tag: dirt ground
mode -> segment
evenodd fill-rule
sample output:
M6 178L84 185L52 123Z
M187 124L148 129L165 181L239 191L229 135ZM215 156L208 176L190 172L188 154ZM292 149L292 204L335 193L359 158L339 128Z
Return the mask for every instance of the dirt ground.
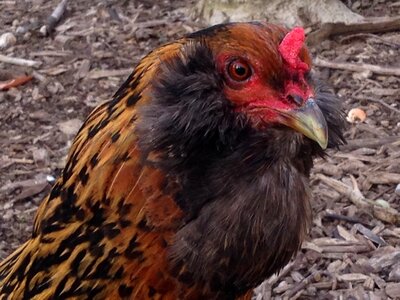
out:
M25 73L33 76L33 80L26 84L0 93L0 261L29 237L36 209L63 167L67 152L75 133L93 107L111 97L141 57L155 47L202 27L188 19L186 10L194 1L151 0L135 1L71 1L64 19L51 36L45 37L40 33L40 28L59 1L32 0L28 1L0 1L0 35L9 31L17 37L16 45L0 50L1 54L34 60L41 63L33 68L0 63L0 81ZM322 78L329 81L345 104L347 113L351 108L361 108L367 114L366 121L350 124L346 136L350 142L339 151L331 151L327 160L317 160L312 179L314 220L310 235L296 258L279 275L268 280L256 290L256 299L400 299L400 187L400 78L393 75L383 75L367 71L354 72L323 68L317 68ZM343 35L324 41L311 49L313 56L334 62L365 63L386 67L400 68L400 31L376 34L361 34ZM363 1L343 1L355 11L365 16L400 16L400 1Z

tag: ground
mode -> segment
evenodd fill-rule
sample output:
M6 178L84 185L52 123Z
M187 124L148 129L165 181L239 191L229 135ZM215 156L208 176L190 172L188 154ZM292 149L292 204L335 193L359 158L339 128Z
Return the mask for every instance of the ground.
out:
M110 98L141 57L155 47L187 33L201 28L201 24L188 20L186 8L192 5L192 1L71 1L64 19L52 35L44 37L39 30L59 1L33 0L29 1L0 1L0 35L11 31L17 38L16 45L0 50L1 54L40 61L40 65L32 68L0 63L0 81L16 75L28 74L34 77L30 83L0 93L0 261L29 237L36 209L44 195L49 192L53 180L60 174L69 146L77 129L94 106ZM295 298L300 299L400 299L400 219L388 219L391 215L381 209L362 208L346 196L346 192L338 192L327 185L329 179L336 179L352 188L351 175L364 197L386 207L391 206L395 215L400 208L400 192L394 192L400 181L400 77L364 72L359 73L317 67L320 76L331 84L344 103L347 112L353 108L361 108L368 115L364 122L350 124L346 134L349 144L338 151L332 149L325 160L317 160L312 179L314 223L308 239L295 259L279 276L272 278L255 291L257 299ZM378 34L362 34L336 37L311 48L313 55L329 61L366 63L387 67L399 67L400 32L389 32ZM399 1L364 1L344 1L352 9L365 16L400 16Z

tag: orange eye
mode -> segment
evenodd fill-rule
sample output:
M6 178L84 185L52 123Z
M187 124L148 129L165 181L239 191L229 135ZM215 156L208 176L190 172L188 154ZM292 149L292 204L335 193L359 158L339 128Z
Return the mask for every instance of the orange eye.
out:
M228 74L233 80L238 81L243 81L249 78L252 74L252 72L250 66L245 61L241 60L236 60L231 62L228 66L227 71L228 69Z

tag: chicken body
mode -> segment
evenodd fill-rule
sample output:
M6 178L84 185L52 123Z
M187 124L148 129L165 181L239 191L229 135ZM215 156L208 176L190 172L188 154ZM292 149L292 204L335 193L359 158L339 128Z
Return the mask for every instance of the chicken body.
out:
M64 170L37 213L31 238L0 264L0 299L250 299L253 288L284 266L298 249L307 232L310 216L308 177L314 156L323 154L321 137L315 137L305 129L283 117L287 112L301 110L308 97L313 96L325 121L330 147L342 143L343 119L336 98L326 89L314 83L308 76L310 61L306 48L300 44L297 58L306 66L304 70L296 67L279 47L289 30L266 23L237 23L216 26L196 33L155 50L144 58L110 101L101 105L92 112L76 136Z

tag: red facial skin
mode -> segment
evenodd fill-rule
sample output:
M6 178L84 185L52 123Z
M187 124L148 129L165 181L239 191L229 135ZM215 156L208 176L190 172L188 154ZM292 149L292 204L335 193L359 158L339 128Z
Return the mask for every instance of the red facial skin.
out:
M264 57L248 57L246 53L242 53L239 55L233 51L220 53L217 57L217 65L219 72L224 75L225 83L224 92L228 99L237 105L237 110L242 111L248 114L254 122L262 124L278 122L279 116L277 110L292 110L297 108L304 104L307 99L314 97L314 91L308 84L305 77L310 68L309 64L301 60L300 55L301 51L304 51L304 32L302 28L295 28L286 35L280 44L278 49L281 60L275 62L282 65L282 73L275 76L278 80L279 84L275 83L270 80L271 73L268 69L268 64L263 61ZM229 72L228 65L236 60L247 63L251 71L250 77L242 81L235 80ZM304 102L300 104L297 103L290 97L294 95L299 96Z
M262 79L260 67L260 63L249 64L252 70L251 76L247 79L243 81L236 81L231 78L227 71L227 65L231 62L232 58L228 53L218 58L220 67L224 69L223 72L226 84L224 91L228 99L236 104L239 111L243 111L254 117L256 116L264 122L269 123L275 123L278 119L278 114L275 110L290 110L298 108L300 105L291 100L291 95L296 95L301 97L304 101L314 96L313 91L304 78L304 74L298 75L298 80L294 81L289 79L283 82L283 89L278 89Z

